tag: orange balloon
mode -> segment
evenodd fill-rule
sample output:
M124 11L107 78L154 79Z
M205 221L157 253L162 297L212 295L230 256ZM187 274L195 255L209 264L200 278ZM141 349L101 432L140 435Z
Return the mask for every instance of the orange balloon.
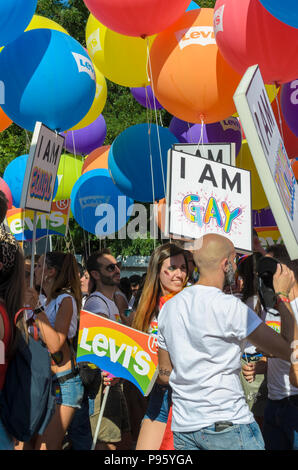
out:
M13 121L6 115L2 109L1 107L0 110L0 132L4 131L6 129L11 125Z
M96 149L89 154L86 158L83 165L82 170L82 174L95 169L99 169L101 168L108 169L108 156L111 145L106 145L108 146L103 146Z
M297 181L298 181L298 159L297 161L296 159L291 162L291 163L294 175Z
M164 233L165 229L165 225L166 207L166 199L164 198L159 201L154 203L157 204L157 209L155 213L155 219L158 226L162 233Z
M233 100L233 95L241 79L240 75L232 69L222 56L216 44L213 26L213 8L202 8L184 13L175 24L158 34L150 51L152 70L152 79L155 96L167 111L186 122L195 123L201 123L202 119L206 123L218 122L237 112Z

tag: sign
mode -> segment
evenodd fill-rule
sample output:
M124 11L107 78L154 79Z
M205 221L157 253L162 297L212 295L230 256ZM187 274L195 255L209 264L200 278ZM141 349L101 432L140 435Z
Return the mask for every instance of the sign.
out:
M236 162L236 143L223 143L211 144L209 143L207 144L196 145L192 144L173 144L172 149L188 154L199 157L225 164L235 166Z
M220 163L189 155L172 149L169 153L168 164L167 205L167 231L171 236L187 239L197 239L206 234L213 233L222 235L230 239L239 252L252 252L251 190L250 172Z
M253 159L276 222L291 259L298 259L298 186L280 134L260 72L259 67L255 65L247 69L234 95L234 100Z
M92 313L85 311L81 311L77 355L77 362L90 362L96 365L101 369L106 371L116 377L123 378L131 382L146 396L150 393L158 372L157 368L158 364L157 347L157 336L144 333Z
M40 122L37 122L34 131L31 144L30 151L25 174L21 199L21 207L46 213L50 213L56 177L64 142L64 137L51 130Z
M50 214L46 214L39 212L37 213L36 238L39 239L48 235L54 235L65 236L67 231L70 208L70 200L60 200L52 203L51 212ZM15 208L12 209L7 211L6 217L8 226L13 236L19 241L29 241L33 239L34 211Z

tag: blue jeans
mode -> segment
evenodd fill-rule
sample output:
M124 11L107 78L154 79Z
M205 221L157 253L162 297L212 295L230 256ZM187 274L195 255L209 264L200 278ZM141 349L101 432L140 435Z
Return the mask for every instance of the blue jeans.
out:
M298 406L286 400L279 400L275 401L268 399L268 401L264 413L264 423L263 432L266 450L298 450Z
M264 442L259 427L256 422L249 424L236 424L225 429L219 432L215 432L215 426L214 424L198 431L185 433L174 432L174 444L175 450L256 450L264 450Z
M84 387L81 380L80 376L78 375L69 379L63 383L59 383L57 379L69 374L72 371L68 370L53 375L53 379L52 383L53 391L56 397L56 401L57 405L62 405L71 407L76 408L80 408L83 399L84 391Z

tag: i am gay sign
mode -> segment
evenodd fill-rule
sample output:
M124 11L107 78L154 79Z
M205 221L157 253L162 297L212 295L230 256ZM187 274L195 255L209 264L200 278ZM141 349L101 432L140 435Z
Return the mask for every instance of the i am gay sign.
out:
M116 377L125 379L133 383L141 392L145 396L149 395L158 373L157 336L144 333L92 313L85 311L81 311L77 355L77 362L90 362L107 372Z

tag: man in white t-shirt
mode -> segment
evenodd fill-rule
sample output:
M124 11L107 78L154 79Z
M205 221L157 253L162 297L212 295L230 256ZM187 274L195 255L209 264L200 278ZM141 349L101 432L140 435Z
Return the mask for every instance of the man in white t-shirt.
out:
M159 331L158 335L159 353L159 377L165 383L169 382L172 388L173 410L172 428L174 435L175 450L205 449L209 450L264 449L264 443L258 426L249 410L239 378L241 349L244 340L247 339L253 344L284 359L289 359L291 354L289 342L265 325L251 309L234 296L222 293L225 282L232 284L236 268L235 259L236 255L234 246L227 238L214 234L208 234L198 241L200 247L194 253L194 258L200 272L200 278L197 284L184 290L166 303L159 315ZM293 283L293 277L288 269L279 269L274 278L275 286L280 291L288 291ZM286 327L290 325L291 315L283 304L280 304ZM290 332L285 330L290 337Z
M83 310L86 310L114 321L121 321L121 312L116 305L115 294L118 289L120 281L120 265L107 248L102 251L92 254L88 259L86 265L90 277L89 282L89 290L90 294L86 300ZM97 450L116 450L120 448L123 450L129 450L131 445L131 438L127 404L122 388L122 384L117 382L111 386L106 404L105 410L98 438ZM102 388L98 394L94 401L94 408L90 417L92 432L93 436L95 431L102 400Z

